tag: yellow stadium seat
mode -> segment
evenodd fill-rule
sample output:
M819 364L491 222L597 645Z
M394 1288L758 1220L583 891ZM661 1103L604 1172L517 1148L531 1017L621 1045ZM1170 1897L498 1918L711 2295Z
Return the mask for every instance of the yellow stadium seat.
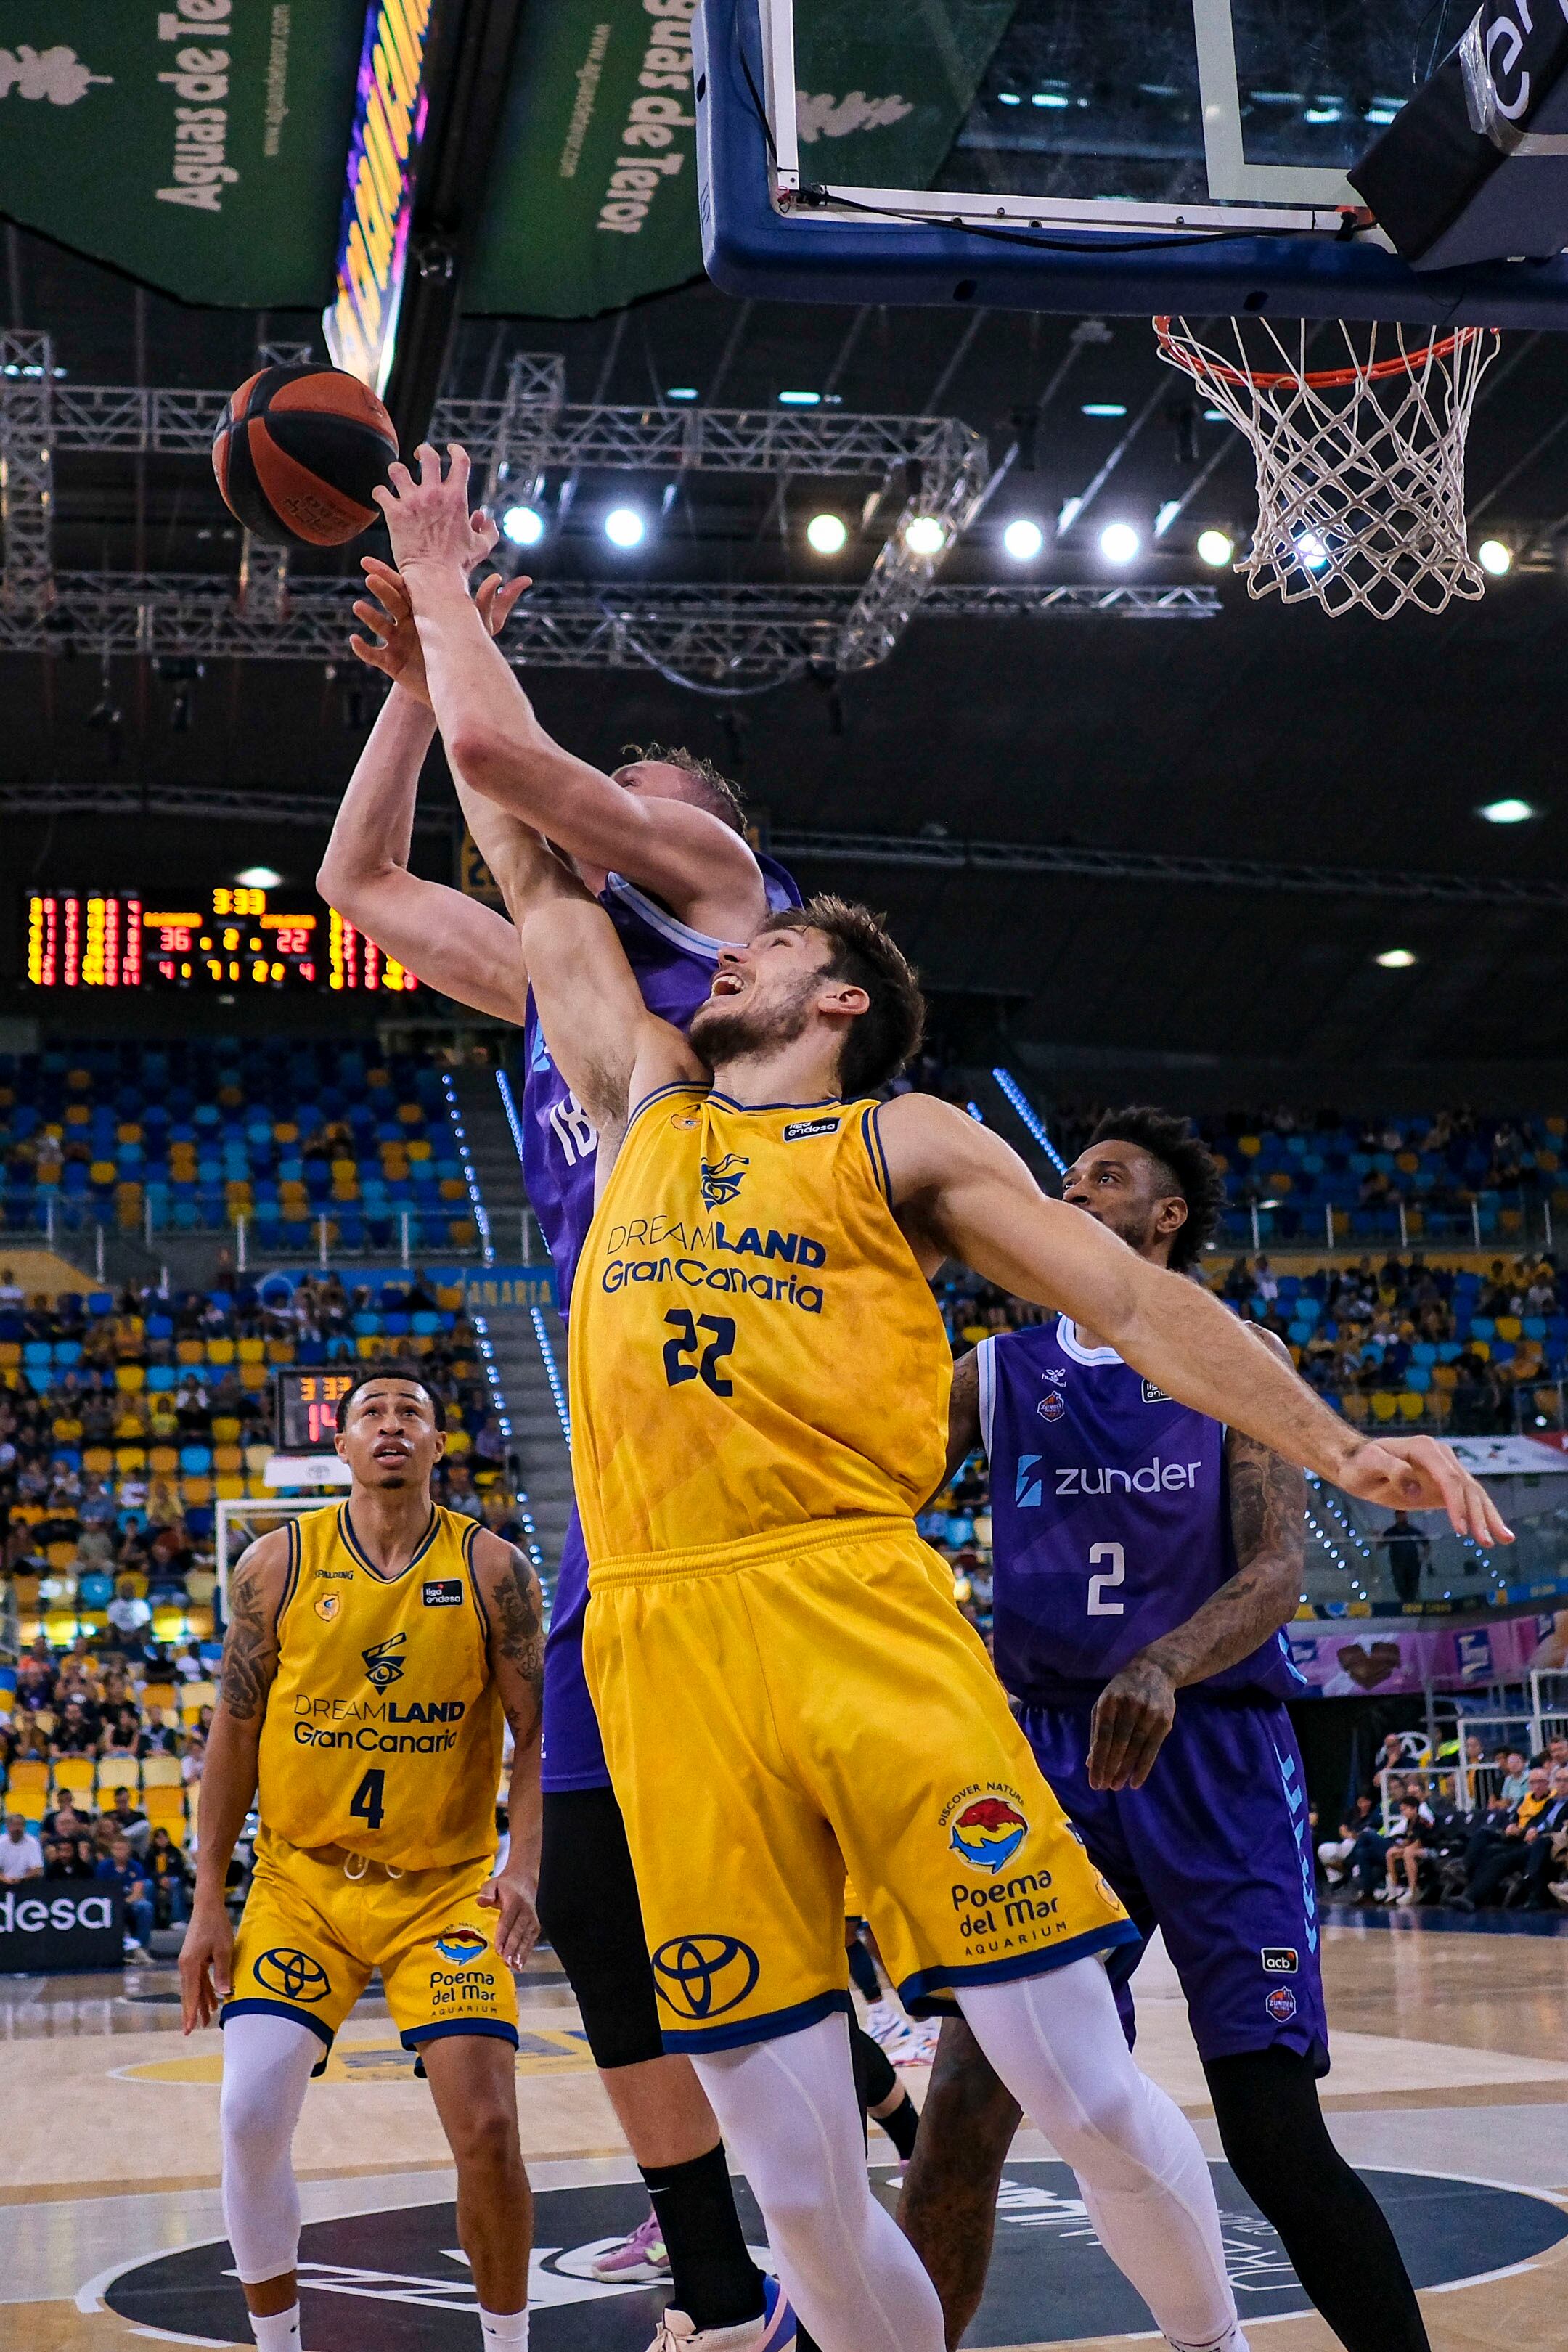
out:
M266 1343L267 1360L273 1365L292 1362L296 1345L291 1338L269 1339Z
M35 1798L41 1800L47 1795L49 1777L47 1764L41 1759L25 1759L15 1761L10 1768L6 1784L6 1796L15 1804L25 1799ZM25 1803L21 1809L28 1811Z
M116 1367L115 1379L117 1389L125 1393L139 1393L144 1390L146 1382L145 1366L133 1363L123 1363Z
M1397 1399L1394 1393L1381 1390L1373 1391L1370 1401L1373 1416L1381 1423L1387 1423L1394 1418L1397 1409Z
M1522 1337L1522 1327L1521 1319L1511 1315L1498 1317L1496 1323L1496 1331L1499 1338L1506 1341L1518 1343Z
M276 1450L269 1443L258 1441L247 1444L244 1450L246 1465L252 1471L263 1470Z
M12 1590L18 1608L37 1610L41 1599L41 1578L36 1573L16 1570L12 1577Z
M21 1343L16 1341L6 1341L0 1344L0 1366L8 1367L19 1365L21 1359Z
M167 1789L183 1789L183 1771L180 1758L170 1755L150 1755L142 1761L142 1785L145 1796L154 1798Z
M147 1466L147 1450L141 1445L122 1444L116 1447L116 1470L122 1475L144 1471Z
M66 1649L78 1638L79 1622L75 1613L48 1610L44 1618L45 1635L50 1646L58 1649Z
M212 1570L197 1568L189 1572L186 1581L187 1595L192 1603L205 1606L211 1603L217 1588L217 1577Z
M137 1759L121 1754L106 1756L97 1759L94 1786L100 1798L111 1801L114 1790L124 1787L134 1798L141 1785L141 1769Z
M144 1784L143 1807L150 1823L166 1822L172 1818L184 1818L185 1808L184 1788L179 1759L166 1758L158 1760L173 1767L174 1780Z
M1358 1391L1349 1391L1340 1400L1346 1418L1356 1425L1364 1426L1370 1418L1368 1397Z
M232 1338L218 1337L208 1340L206 1348L207 1361L215 1367L226 1367L236 1361L236 1343Z
M162 1476L170 1476L177 1473L179 1465L178 1449L166 1444L155 1444L148 1450L147 1465L152 1474Z
M180 1479L179 1489L182 1502L188 1506L204 1506L213 1501L213 1481L207 1475L195 1475Z
M246 1494L246 1481L243 1473L232 1471L218 1471L213 1482L216 1497L218 1501L243 1499Z
M74 1540L62 1538L49 1543L46 1548L46 1557L51 1569L62 1570L71 1567L76 1560L77 1548Z
M238 1419L231 1415L220 1415L214 1418L211 1426L211 1434L215 1445L226 1445L237 1442L241 1435L242 1425Z
M89 1757L70 1756L56 1759L53 1775L55 1790L74 1793L90 1793L95 1786L96 1760Z
M114 1466L112 1452L107 1446L96 1445L84 1449L83 1459L84 1470L89 1474L101 1476L110 1474Z
M180 1697L181 1717L187 1723L195 1721L203 1707L216 1706L217 1689L215 1682L208 1680L190 1682L183 1685Z
M171 1682L148 1682L142 1692L142 1704L144 1710L157 1706L166 1715L173 1711L177 1705L178 1686Z
M1491 1354L1490 1344L1486 1340L1472 1338L1468 1343L1468 1349L1484 1361L1489 1362Z
M188 1623L191 1637L203 1642L213 1639L216 1630L216 1612L212 1607L193 1604L188 1612Z
M220 1473L237 1470L243 1466L243 1454L240 1447L233 1444L220 1444L214 1446L214 1467Z
M154 1607L152 1619L152 1632L153 1639L160 1643L168 1643L181 1639L184 1633L185 1612L182 1606L175 1604L164 1604ZM171 1700L171 1706L178 1704L177 1700Z
M261 1392L266 1391L269 1384L269 1375L266 1364L248 1363L239 1366L239 1380L241 1387L249 1392Z
M178 1365L193 1368L200 1367L205 1360L205 1343L198 1339L185 1338L175 1341L175 1359Z
M1401 1416L1411 1423L1422 1418L1426 1400L1420 1392L1406 1391L1399 1393L1397 1400L1398 1410Z
M263 1362L265 1359L265 1342L258 1338L242 1338L237 1343L237 1357L241 1365Z

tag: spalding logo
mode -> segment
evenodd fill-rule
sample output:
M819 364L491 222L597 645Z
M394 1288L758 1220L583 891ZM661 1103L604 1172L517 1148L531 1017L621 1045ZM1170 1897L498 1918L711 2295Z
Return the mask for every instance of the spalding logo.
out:
M973 1866L996 1872L1012 1858L1028 1833L1028 1822L1016 1807L1005 1801L992 1798L976 1801L965 1809L952 1824L951 1847Z

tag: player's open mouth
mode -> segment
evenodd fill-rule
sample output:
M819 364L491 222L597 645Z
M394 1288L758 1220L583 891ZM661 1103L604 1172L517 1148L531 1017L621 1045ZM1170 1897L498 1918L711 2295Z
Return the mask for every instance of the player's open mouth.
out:
M390 1439L378 1442L373 1449L374 1460L402 1464L411 1457L412 1448L403 1440Z
M741 973L731 971L722 971L715 975L710 993L712 997L731 996L743 992L746 982Z

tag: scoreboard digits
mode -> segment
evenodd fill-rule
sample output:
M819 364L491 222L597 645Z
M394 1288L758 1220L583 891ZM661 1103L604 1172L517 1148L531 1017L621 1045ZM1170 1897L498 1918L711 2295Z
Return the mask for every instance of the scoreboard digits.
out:
M336 1433L336 1416L338 1402L352 1386L355 1376L352 1370L330 1371L280 1366L276 1373L278 1443L283 1452L331 1452Z
M161 906L132 891L27 891L26 912L27 983L40 990L321 989L331 992L410 993L419 985L413 974L334 910L273 910L264 889L233 885L211 889L206 908Z

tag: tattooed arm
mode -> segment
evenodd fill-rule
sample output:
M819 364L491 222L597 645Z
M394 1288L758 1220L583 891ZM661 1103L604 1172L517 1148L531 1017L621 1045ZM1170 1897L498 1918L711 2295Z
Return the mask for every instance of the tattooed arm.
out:
M979 1349L971 1349L954 1363L950 1396L948 1445L942 1485L949 1485L971 1453L982 1443L979 1395Z
M508 1794L509 1849L507 1863L480 1894L479 1904L498 1910L497 1951L510 1968L521 1969L540 1935L535 1907L542 1838L541 1740L544 1641L542 1590L531 1565L520 1549L486 1531L476 1538L473 1556L477 1579L489 1620L489 1660L514 1743Z
M288 1580L289 1534L280 1528L254 1542L240 1558L232 1580L219 1685L200 1786L195 1885L191 1916L180 1958L184 2031L208 2024L231 1989L233 1937L224 1898L228 1865L257 1789L257 1759L267 1698L278 1667L277 1621Z
M1092 1786L1109 1789L1143 1786L1174 1717L1176 1691L1244 1659L1290 1620L1298 1605L1304 1553L1305 1481L1302 1473L1255 1440L1232 1428L1226 1442L1233 1542L1237 1571L1184 1623L1136 1654L1103 1689L1093 1714L1088 1769ZM1286 1356L1282 1344L1270 1333L1257 1331L1257 1339Z

